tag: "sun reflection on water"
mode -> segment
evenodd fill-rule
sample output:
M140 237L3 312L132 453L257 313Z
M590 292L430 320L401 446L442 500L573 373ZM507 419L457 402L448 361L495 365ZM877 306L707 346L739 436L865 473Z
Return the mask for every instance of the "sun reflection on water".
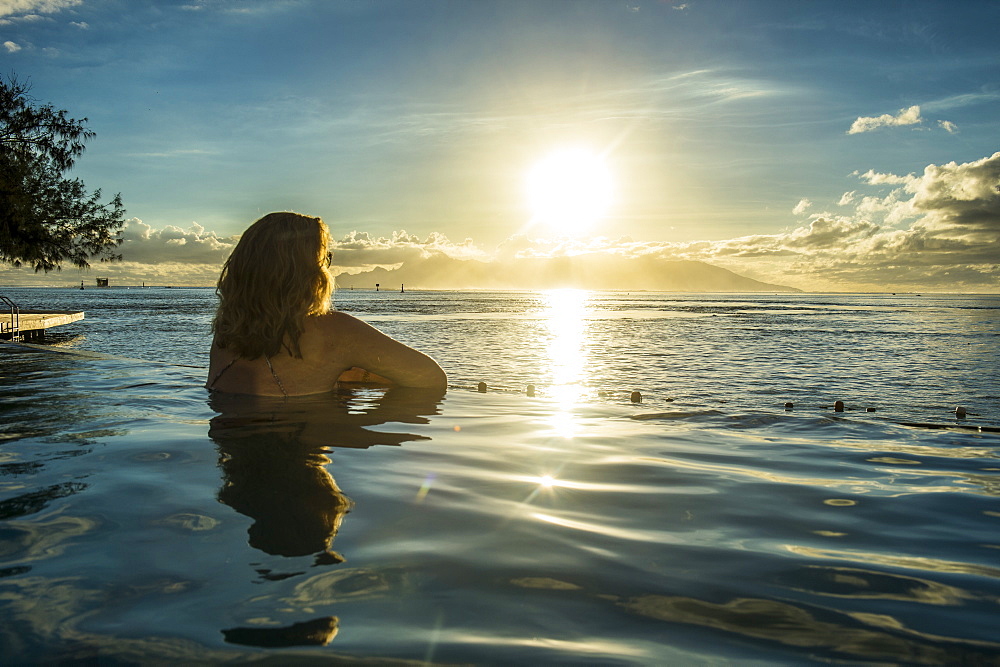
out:
M574 413L574 407L583 397L585 390L584 384L587 361L587 324L586 317L589 295L588 291L572 289L560 289L547 292L544 297L545 309L542 313L548 333L546 351L550 364L548 371L550 385L549 392L556 402L556 409L548 421L559 435L566 438L574 438L579 428Z

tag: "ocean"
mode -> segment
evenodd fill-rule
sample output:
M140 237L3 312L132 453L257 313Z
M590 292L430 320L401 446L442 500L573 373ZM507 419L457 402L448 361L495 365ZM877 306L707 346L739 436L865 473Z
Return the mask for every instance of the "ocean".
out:
M435 357L450 376L448 393L365 390L284 400L210 396L203 386L215 296L212 289L155 288L61 289L2 288L0 292L26 310L83 310L87 319L50 331L44 346L0 344L0 652L5 664L87 661L116 664L230 661L519 664L1000 663L1000 295L688 294L604 292L337 291L334 304Z

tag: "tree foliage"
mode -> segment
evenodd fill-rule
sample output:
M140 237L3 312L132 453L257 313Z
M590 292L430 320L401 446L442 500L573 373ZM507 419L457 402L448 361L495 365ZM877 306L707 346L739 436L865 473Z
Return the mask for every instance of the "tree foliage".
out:
M28 94L30 86L12 77L5 81L0 78L0 260L17 266L30 265L37 272L59 269L65 261L82 268L90 267L89 260L114 261L122 258L114 252L121 242L120 234L125 213L119 193L106 204L101 203L101 189L88 193L82 181L65 177L85 148L85 142L96 135L85 127L86 119L71 119L65 110L56 110L49 104L41 105Z

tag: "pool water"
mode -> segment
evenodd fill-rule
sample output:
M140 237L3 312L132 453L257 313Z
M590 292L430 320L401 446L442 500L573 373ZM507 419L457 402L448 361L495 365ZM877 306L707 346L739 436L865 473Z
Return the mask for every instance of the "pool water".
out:
M781 330L837 328L821 315L779 312L767 333L738 316L642 315L632 301L626 316L594 315L585 327L524 315L530 307L495 300L455 322L461 333L489 324L497 340L479 342L489 350L452 364L444 341L461 339L446 318L431 312L366 316L402 338L439 327L437 356L452 375L447 394L372 389L293 399L210 396L201 357L142 358L141 348L115 350L130 359L87 354L69 333L53 349L0 344L0 645L4 664L274 661L487 664L992 663L1000 660L1000 434L990 430L996 422L996 370L945 368L929 382L977 398L964 421L913 386L878 407L837 412L790 382L778 392L775 360L769 374L753 371L743 384L699 397L697 382L675 375L705 352L655 346L671 356L671 379L647 382L654 374L647 364L617 384L612 360L600 342L649 361L654 352L637 346L662 325L661 341L688 332L693 320L716 351L727 344L725 331L773 339ZM964 358L996 351L989 317L975 313L978 325L954 326L956 339L920 343L942 360L955 340L965 341ZM845 383L873 396L906 379L896 363ZM545 352L510 345L525 358L518 372L509 358L490 365L500 338L527 340L533 330ZM601 378L582 381L574 358L545 346L573 342L596 360L589 365ZM881 336L905 338L898 323L915 318L880 315ZM801 372L818 385L835 364ZM867 329L856 330L859 347L876 354ZM637 329L630 348L610 328ZM752 376L769 375L770 388L753 387ZM718 370L740 375L733 355ZM627 400L628 390L644 389L640 404ZM95 331L112 326L87 312ZM475 391L475 379L491 380L487 393ZM522 387L530 378L539 394L528 397Z

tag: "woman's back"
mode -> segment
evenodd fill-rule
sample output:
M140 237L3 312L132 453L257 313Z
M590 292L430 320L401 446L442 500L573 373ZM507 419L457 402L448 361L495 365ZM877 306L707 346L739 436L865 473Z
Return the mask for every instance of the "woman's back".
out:
M445 373L430 357L395 340L367 324L347 314L334 311L326 314L305 317L302 333L298 341L301 358L292 356L285 347L278 354L251 359L239 358L232 352L213 343L211 352L208 388L224 392L274 396L315 394L334 390L341 375L352 368L359 368L382 377L399 386L445 389L447 381Z

